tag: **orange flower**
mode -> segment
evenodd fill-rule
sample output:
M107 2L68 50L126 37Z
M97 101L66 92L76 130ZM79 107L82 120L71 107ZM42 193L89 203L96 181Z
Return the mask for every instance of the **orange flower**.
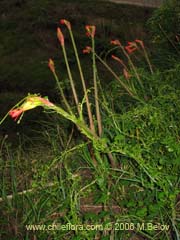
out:
M85 28L87 32L86 33L87 36L93 38L94 38L96 30L96 27L93 25L86 25Z
M62 24L66 25L69 30L71 30L71 23L65 19L61 19L60 22L60 24Z
M111 44L119 46L121 46L121 44L119 40L111 40Z
M83 48L83 53L85 54L89 54L92 50L93 49L89 46L86 46L84 50Z
M60 28L58 26L57 31L57 36L59 41L62 47L63 45L64 47L64 37L62 32Z
M54 63L52 59L49 59L48 65L50 69L54 74L55 72L55 68Z

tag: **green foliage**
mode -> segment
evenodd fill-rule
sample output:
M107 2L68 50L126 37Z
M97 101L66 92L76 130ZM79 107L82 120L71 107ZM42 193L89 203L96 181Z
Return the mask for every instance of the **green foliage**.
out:
M154 40L155 42L163 44L167 47L168 41L170 40L174 42L175 44L175 36L179 34L180 32L179 23L180 25L180 4L178 0L170 0L172 1L167 0L160 8L154 11L153 15L148 22L150 27L153 34ZM161 26L167 35L167 37L166 37L161 29Z
M18 209L23 204L25 212L19 212L19 231L30 240L33 234L39 239L49 238L56 239L93 239L98 234L105 239L113 236L113 232L108 232L108 236L103 235L102 231L43 231L25 231L24 226L30 224L42 224L46 225L71 223L76 225L89 224L95 225L112 222L129 222L135 224L143 222L151 222L172 225L172 233L178 226L178 220L179 208L177 204L179 193L179 173L180 169L179 158L180 154L179 131L179 96L180 90L172 85L172 80L179 75L178 66L170 72L161 74L157 73L150 77L144 70L143 76L148 86L152 83L151 98L145 103L129 102L128 109L124 100L119 107L116 101L112 101L115 106L107 107L108 103L102 105L104 130L103 135L120 168L111 169L108 165L106 156L101 153L98 166L93 167L91 157L86 144L79 137L79 142L67 132L64 132L63 126L67 124L66 128L71 128L70 123L60 120L56 117L47 123L43 123L43 137L38 133L41 144L46 145L51 151L47 157L47 150L40 150L34 149L34 156L36 160L33 164L32 192L26 193L24 197L16 195L18 191L19 172L15 172L24 157L23 149L19 148L17 152L13 154L15 162L11 158L7 158L11 167L10 169L1 162L1 169L3 173L3 179L1 186L3 198L12 188L14 195L12 203L4 201L3 209L5 214L15 215L14 207ZM83 213L80 206L90 204L95 208L99 206L109 206L105 211L101 210L97 213ZM157 231L142 231L136 233L137 237L144 236L148 239L153 239L156 235ZM115 239L132 237L133 233L126 231L115 231ZM162 231L159 235L161 239L171 240L171 232ZM20 168L26 172L25 179L27 180L30 173L26 157L25 166ZM2 144L1 158L4 159L3 155L4 151L9 151L7 156L11 156L11 151ZM121 212L114 213L111 208L115 205L120 206ZM111 95L118 100L121 96L116 96L116 87ZM109 95L108 89L102 93L105 100ZM12 180L11 185L7 177L10 174ZM31 159L34 158L27 152L27 156ZM178 240L178 232L174 238ZM84 174L82 169L87 170ZM1 222L5 224L2 217ZM154 89L154 96L152 90Z
M160 67L164 67L164 68L173 66L174 61L179 59L178 58L180 53L180 2L177 0L167 0L160 8L155 11L150 19L149 19L147 24L150 29L150 31L152 35L152 40L156 48L154 54L156 54L156 64L158 60L158 66Z

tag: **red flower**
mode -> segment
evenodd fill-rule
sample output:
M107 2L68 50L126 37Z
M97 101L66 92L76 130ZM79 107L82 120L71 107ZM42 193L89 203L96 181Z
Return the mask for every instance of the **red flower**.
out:
M48 65L50 69L54 74L55 72L55 68L54 63L52 59L49 59Z
M86 46L85 50L84 48L83 51L84 54L89 54L92 50L93 49L89 46Z
M71 30L71 23L65 19L61 19L60 22L60 24L62 24L66 25L69 30Z
M16 121L20 115L24 112L37 107L40 106L45 107L43 106L52 107L56 106L47 99L40 97L36 95L31 95L27 97L20 107L17 108L9 111L9 115Z
M121 46L121 44L119 40L111 40L111 44L119 46Z
M57 36L59 41L62 47L63 45L64 47L64 37L62 32L60 28L57 28Z
M96 27L93 25L86 25L85 28L87 32L86 33L87 36L93 38L94 38L96 30Z
M21 117L19 116L23 113L23 109L15 109L10 111L9 110L9 114L14 120L15 121L19 118L17 117Z
M132 52L133 52L137 50L137 48L135 47L129 46L125 46L125 48L130 55Z
M125 46L126 51L130 54L138 49L137 48L136 42L128 42L128 44L129 45Z

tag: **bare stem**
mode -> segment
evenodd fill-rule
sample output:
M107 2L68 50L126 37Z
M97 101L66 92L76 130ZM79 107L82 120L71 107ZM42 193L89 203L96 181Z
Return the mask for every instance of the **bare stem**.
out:
M79 102L77 94L74 83L70 68L66 52L65 46L63 45L61 45L62 47L64 57L65 61L68 74L71 86L71 87L73 94L74 99L76 104L79 115L80 115L80 109Z
M76 59L79 71L82 84L85 98L86 101L86 105L88 113L89 122L90 126L90 129L95 132L95 129L92 115L91 108L88 96L88 93L85 81L84 76L81 65L77 49L74 38L72 30L68 28L70 35L73 46Z
M93 69L93 73L94 87L95 103L96 110L96 114L98 126L98 133L100 137L102 134L102 125L100 111L98 97L98 93L97 78L97 74L95 54L95 48L94 37L90 38L92 39L92 53Z
M59 90L62 98L65 104L65 105L67 108L70 114L71 113L72 115L72 111L70 106L65 96L62 88L60 84L59 79L56 73L57 72L53 72L53 74L54 76Z
M144 55L148 64L151 74L155 73L153 71L153 69L150 61L146 50L145 47L143 47Z

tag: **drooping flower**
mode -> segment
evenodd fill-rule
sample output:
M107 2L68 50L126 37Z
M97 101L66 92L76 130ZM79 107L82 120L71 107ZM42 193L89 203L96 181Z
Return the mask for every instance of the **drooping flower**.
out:
M61 19L60 22L60 24L62 24L66 25L69 30L71 30L71 23L65 19Z
M40 96L35 95L31 95L29 96L25 99L25 100L22 105L15 109L10 110L9 113L9 114L15 121L20 117L23 112L24 114L24 112L37 107L39 106L50 107L54 107L55 105L48 100L48 99L40 97Z
M118 57L114 55L111 55L112 59L113 59L119 62L123 67L123 68L127 69L127 67L123 61L123 60Z
M111 55L112 59L116 60L117 61L122 64L124 64L122 59L121 59L118 57L114 55Z
M58 26L57 31L57 37L62 47L63 45L64 47L64 36L60 28Z
M48 65L50 69L54 74L55 72L55 67L54 63L52 59L49 59Z
M96 30L96 27L93 25L86 25L85 28L87 32L86 33L87 36L93 38L94 38Z
M137 46L135 42L128 42L128 44L129 45L125 46L126 51L130 54L135 51L137 50Z
M119 46L121 46L121 45L120 41L116 39L117 40L111 40L111 44Z
M89 46L86 46L84 50L83 48L83 53L85 54L89 54L92 50L93 49Z

